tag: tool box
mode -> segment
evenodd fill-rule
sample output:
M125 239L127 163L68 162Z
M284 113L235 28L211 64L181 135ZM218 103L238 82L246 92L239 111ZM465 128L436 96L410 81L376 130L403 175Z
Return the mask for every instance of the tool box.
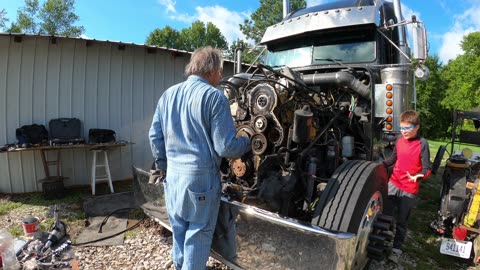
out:
M49 123L50 145L78 144L86 143L82 135L81 122L78 118L59 118L57 119L50 119Z

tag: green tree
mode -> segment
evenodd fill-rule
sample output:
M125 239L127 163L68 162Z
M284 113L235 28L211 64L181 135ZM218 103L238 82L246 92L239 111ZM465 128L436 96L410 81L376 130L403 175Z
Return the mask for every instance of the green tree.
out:
M149 35L146 40L146 44L149 45L153 45L161 47L174 48L179 48L179 45L178 45L180 33L176 30L170 27L171 26L167 26L162 29L158 29L158 28L152 31Z
M148 45L162 46L189 51L193 51L198 48L206 46L211 46L217 48L224 49L228 49L228 44L225 38L221 32L213 23L209 22L206 24L200 21L196 21L189 27L183 29L179 32L168 26L162 29L156 29L149 34L146 41Z
M200 47L207 46L211 46L217 48L224 49L228 49L228 44L225 38L218 28L212 23L208 22L206 26L202 21L197 21L192 23L190 27L182 29L180 33L179 40L179 45L181 49L188 51L193 51Z
M13 24L20 29L14 32L22 32L34 34L40 33L38 24L37 19L39 11L39 4L38 0L25 0L25 5L23 8L19 8L17 12L17 22Z
M244 25L240 24L240 29L245 36L249 39L254 40L256 44L259 43L267 27L275 24L279 22L283 19L283 0L260 0L260 7L251 15L251 19L244 20ZM306 0L290 0L290 10L295 10L306 7Z
M464 37L464 38L461 42L461 46L465 53L466 54L475 56L475 54L478 58L480 55L480 32L474 32L470 34Z
M73 25L80 19L74 12L74 8L75 0L46 0L40 8L39 0L25 0L25 6L17 10L17 21L13 23L10 29L13 32L21 32L33 34L41 34L58 35L74 37L79 37L84 31L84 27Z
M444 106L452 110L456 109L461 110L470 110L480 106L480 32L474 32L464 37L461 43L461 47L465 53L452 60L447 64L442 73L442 77L446 80L448 86L445 97L442 103Z
M5 9L1 9L0 12L0 29L4 29L6 25L7 21L8 23L8 18L6 16L7 13L6 13Z
M74 26L75 22L79 21L79 17L74 12L74 6L75 0L47 0L42 7L39 14L40 22L40 28L42 32L53 35L56 34L67 36L78 37L84 32L84 28L81 26Z
M442 79L442 67L438 55L433 55L435 56L428 57L425 64L430 70L429 80L416 82L417 96L417 110L420 115L422 128L420 130L421 134L430 139L441 139L449 136L448 131L452 121L452 111L446 108L442 105L442 101L445 97L446 91L448 84Z

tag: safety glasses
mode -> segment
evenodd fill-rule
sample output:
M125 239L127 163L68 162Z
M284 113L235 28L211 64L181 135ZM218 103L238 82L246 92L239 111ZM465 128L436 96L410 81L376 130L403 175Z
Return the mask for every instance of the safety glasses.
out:
M418 125L411 125L409 126L401 127L403 126L398 126L398 129L403 132L407 132L410 131Z

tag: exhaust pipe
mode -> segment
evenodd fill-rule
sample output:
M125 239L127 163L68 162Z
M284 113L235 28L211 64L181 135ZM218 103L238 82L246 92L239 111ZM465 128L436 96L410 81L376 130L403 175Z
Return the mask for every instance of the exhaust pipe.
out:
M283 0L283 18L285 18L289 13L290 3L289 5L289 0Z
M236 68L235 73L237 74L242 72L242 60L243 54L242 56L243 50L243 46L241 47L236 48L236 62L235 60Z
M407 55L409 55L409 52L408 47L406 41L406 30L405 25L400 25L399 28L399 36L398 38L399 42L399 46L402 52L403 52ZM393 0L394 10L395 16L397 20L397 24L403 21L403 18L401 10L401 5L400 0ZM409 62L407 58L402 54L400 54L399 57L399 62L402 63L407 63Z

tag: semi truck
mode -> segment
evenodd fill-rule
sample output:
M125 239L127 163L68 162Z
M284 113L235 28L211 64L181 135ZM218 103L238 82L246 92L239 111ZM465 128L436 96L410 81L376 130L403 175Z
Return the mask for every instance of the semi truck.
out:
M267 53L251 72L238 73L221 81L219 88L229 99L231 112L237 129L237 135L251 138L251 151L239 159L224 159L220 168L223 193L219 216L212 246L212 255L234 269L363 269L371 259L381 260L388 256L394 231L394 219L382 212L387 196L388 171L381 163L392 151L398 134L399 116L404 110L415 109L416 94L415 80L428 78L428 68L423 64L427 57L426 34L424 24L414 16L404 20L400 1L364 0L345 0L309 7L291 12L280 22L267 28L260 43ZM163 197L163 188L148 186L148 172L136 167L134 173L136 199L146 213L164 226L170 229ZM412 50L409 45L406 26L411 26Z

